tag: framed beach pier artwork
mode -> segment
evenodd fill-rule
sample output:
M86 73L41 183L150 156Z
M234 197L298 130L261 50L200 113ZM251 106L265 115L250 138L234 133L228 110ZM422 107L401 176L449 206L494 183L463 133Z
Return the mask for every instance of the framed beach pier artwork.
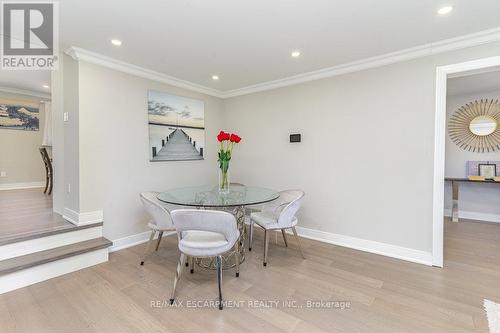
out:
M32 131L38 131L39 129L40 116L39 109L39 104L35 102L15 100L0 98L0 129L10 129Z
M205 141L204 108L204 102L199 100L169 94L150 90L148 93L148 115L149 137L149 151L150 161L173 161L196 160L202 160L204 155Z

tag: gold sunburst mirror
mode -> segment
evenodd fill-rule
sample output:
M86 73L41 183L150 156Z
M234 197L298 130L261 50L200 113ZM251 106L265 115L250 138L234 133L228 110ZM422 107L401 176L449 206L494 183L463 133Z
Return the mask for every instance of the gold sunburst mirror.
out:
M460 107L450 118L448 124L448 130L451 140L461 148L468 151L475 152L492 152L500 149L500 105L498 100L485 99L468 103Z

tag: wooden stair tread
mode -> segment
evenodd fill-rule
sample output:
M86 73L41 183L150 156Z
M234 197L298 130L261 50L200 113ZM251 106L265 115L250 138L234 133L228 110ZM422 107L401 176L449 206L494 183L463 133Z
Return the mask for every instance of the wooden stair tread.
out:
M66 258L110 247L114 243L103 237L93 239L42 251L37 252L0 261L0 276L8 274L35 266L44 264Z
M44 230L27 233L8 236L0 237L0 246L34 239L41 238L58 234L72 232L80 230L102 226L104 222L101 222L79 226L73 224L69 222L67 226L58 226L60 227Z

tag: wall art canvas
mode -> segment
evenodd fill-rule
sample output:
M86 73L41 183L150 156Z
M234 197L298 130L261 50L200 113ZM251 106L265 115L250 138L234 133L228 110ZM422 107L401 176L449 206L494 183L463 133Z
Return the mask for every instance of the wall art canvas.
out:
M36 103L28 101L23 101L4 99L0 98L0 129L11 129L31 131L38 131L39 129L40 118L39 105Z
M196 160L202 160L204 155L205 141L204 102L196 99L178 96L156 91L148 91L148 115L149 137L149 151L150 161L173 161Z

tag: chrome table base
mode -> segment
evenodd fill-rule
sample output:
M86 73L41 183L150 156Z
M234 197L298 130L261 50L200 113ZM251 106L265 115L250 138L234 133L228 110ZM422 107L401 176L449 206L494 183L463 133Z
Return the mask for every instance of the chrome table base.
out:
M226 207L222 208L218 207L205 207L208 209L220 210L228 212L235 216L240 234L238 250L240 258L240 265L245 259L245 246L244 246L246 238L245 215L245 206L237 206L235 207ZM237 253L235 249L221 256L222 258L222 268L227 269L234 268L236 265L235 257ZM199 267L207 269L216 270L216 258L214 257L212 258L196 258L196 263Z

